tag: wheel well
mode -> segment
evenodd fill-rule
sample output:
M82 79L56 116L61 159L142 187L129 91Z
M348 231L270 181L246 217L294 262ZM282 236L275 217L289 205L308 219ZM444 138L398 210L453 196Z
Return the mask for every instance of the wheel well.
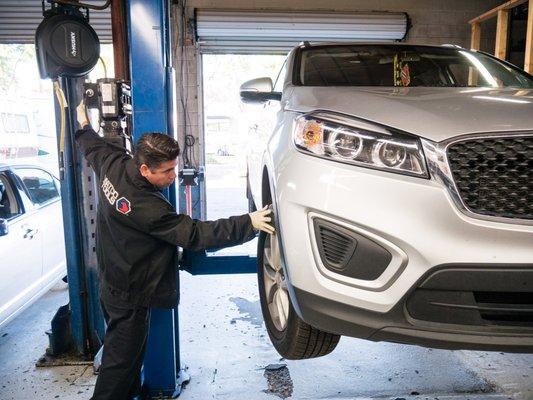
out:
M262 180L261 192L262 194L262 203L261 207L262 207L268 204L272 204L272 197L270 189L269 177L267 168L266 167L263 169Z

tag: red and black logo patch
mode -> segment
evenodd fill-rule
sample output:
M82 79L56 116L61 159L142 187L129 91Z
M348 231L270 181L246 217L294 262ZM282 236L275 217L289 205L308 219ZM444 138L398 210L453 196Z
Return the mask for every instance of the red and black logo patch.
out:
M129 200L124 197L120 197L116 202L116 210L125 215L129 214L131 211L131 204Z

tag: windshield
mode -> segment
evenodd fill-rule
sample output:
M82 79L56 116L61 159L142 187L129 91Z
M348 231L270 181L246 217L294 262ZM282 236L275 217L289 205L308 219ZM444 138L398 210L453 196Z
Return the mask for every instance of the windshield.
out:
M343 45L341 46L320 46L301 50L299 57L298 84L306 86L388 86L411 87L415 86L430 87L494 87L533 88L533 77L517 68L504 63L484 54L457 48L421 46L393 45Z

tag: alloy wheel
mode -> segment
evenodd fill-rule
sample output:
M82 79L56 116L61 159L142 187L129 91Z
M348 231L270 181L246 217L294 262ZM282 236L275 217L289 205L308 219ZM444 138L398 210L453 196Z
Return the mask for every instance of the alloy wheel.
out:
M289 315L289 296L285 277L281 262L280 250L277 235L274 234L267 237L264 245L263 262L264 286L267 306L272 320L275 326L278 331L283 331L287 326Z

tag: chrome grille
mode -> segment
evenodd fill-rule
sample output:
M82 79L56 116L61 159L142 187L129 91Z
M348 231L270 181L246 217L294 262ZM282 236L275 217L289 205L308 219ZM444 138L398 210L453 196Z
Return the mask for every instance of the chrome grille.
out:
M454 143L448 147L447 152L450 167L458 192L467 208L475 213L491 216L519 219L533 219L533 136L518 136L514 137L492 137L471 139Z

